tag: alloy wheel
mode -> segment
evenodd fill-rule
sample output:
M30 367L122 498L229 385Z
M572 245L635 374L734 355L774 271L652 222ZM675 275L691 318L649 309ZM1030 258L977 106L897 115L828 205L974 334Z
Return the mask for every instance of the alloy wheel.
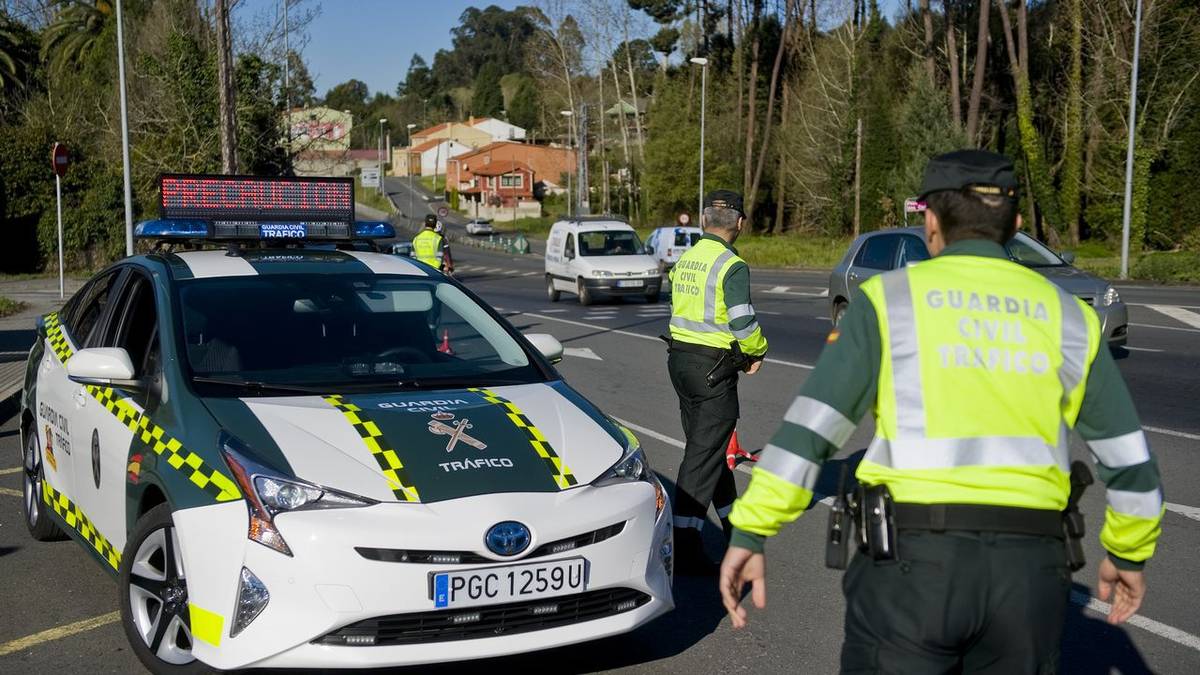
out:
M152 653L163 662L180 665L192 662L194 658L191 652L193 641L191 632L186 580L179 549L178 537L174 527L168 526L153 531L142 541L132 562L129 579L129 600L135 627Z

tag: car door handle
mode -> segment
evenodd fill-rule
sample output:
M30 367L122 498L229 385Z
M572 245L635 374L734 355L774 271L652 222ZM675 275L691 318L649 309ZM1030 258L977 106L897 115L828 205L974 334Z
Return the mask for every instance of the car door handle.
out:
M77 408L83 408L86 404L88 396L85 390L81 387L75 391L74 398L75 403Z

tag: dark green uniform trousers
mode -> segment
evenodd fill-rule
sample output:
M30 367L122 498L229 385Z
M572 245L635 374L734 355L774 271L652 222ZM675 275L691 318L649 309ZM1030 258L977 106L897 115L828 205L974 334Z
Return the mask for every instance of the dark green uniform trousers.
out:
M668 372L679 399L681 419L686 441L683 458L677 477L673 506L676 541L680 556L690 556L700 551L700 532L711 502L724 524L737 495L733 476L726 463L725 451L739 415L737 376L731 377L710 388L705 378L717 361L716 357L676 350L670 350L668 357Z
M1051 675L1056 672L1070 584L1063 541L1051 538L989 533L901 531L897 548L901 561L876 562L864 555L856 555L842 581L846 599L845 638L840 662L843 673L892 673L908 675L958 673Z

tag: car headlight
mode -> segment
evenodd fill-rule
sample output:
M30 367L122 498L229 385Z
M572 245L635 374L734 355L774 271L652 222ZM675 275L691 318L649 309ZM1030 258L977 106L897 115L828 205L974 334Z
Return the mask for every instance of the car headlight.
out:
M1102 298L1102 306L1109 306L1121 300L1119 294L1116 288L1110 285L1106 289Z
M613 276L612 272L603 270L592 270L591 275L594 277L609 277Z
M285 476L248 458L245 447L234 437L225 433L222 439L223 454L244 495L249 515L248 538L286 555L292 555L289 547L274 523L274 518L278 513L305 510L361 507L376 504L373 500L320 486L298 479Z
M656 498L656 518L661 515L666 505L665 489L650 466L648 460L635 435L628 429L619 423L612 421L626 437L625 452L616 464L591 484L598 487L635 482L646 482L651 484L655 490Z
M661 274L657 268L653 268L646 271L642 273L647 276L653 276L657 277Z

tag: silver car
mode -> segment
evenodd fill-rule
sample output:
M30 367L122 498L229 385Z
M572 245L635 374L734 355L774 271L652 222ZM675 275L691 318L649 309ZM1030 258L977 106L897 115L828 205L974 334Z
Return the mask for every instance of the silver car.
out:
M1060 256L1034 238L1020 232L1005 246L1010 259L1032 269L1094 307L1101 321L1102 331L1110 347L1125 346L1127 339L1128 321L1126 305L1120 300L1117 290L1106 281L1072 266L1073 255L1067 253ZM852 295L865 280L877 274L930 258L924 239L923 227L911 227L874 231L860 236L852 243L847 253L830 275L829 293L832 324L837 325L845 311Z

